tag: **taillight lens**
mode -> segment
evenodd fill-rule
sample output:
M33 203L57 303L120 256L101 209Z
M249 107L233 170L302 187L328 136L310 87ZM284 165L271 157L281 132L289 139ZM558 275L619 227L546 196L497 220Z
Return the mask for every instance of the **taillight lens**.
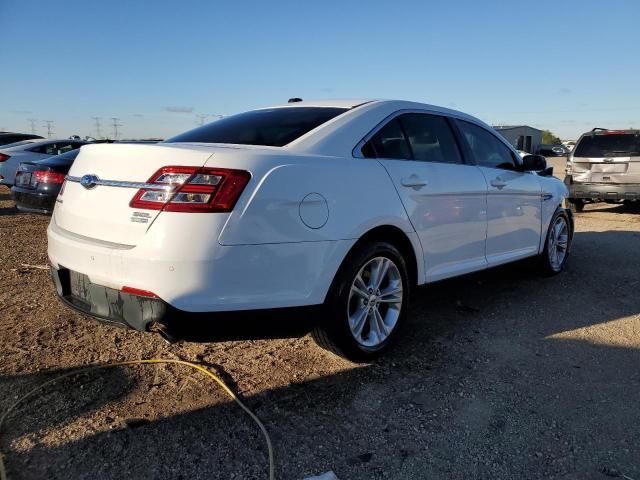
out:
M61 184L64 182L66 175L61 173L44 171L36 171L33 173L33 177L36 183Z
M232 210L250 178L250 173L242 170L196 167L167 166L158 170L147 182L167 189L154 189L144 188L139 190L130 202L130 207L140 209L163 210L173 212L228 212Z
M8 155L0 153L0 163L7 161L10 157L10 155Z

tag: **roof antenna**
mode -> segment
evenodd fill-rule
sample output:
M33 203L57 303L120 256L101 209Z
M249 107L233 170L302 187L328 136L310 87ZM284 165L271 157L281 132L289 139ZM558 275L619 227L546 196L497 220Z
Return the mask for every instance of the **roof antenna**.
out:
M304 100L301 98L297 97L293 97L288 100L288 103L294 103L301 102Z

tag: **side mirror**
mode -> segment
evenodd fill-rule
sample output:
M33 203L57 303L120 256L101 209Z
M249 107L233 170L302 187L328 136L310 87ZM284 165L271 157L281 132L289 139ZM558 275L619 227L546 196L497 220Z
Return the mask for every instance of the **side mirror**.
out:
M522 171L542 171L547 169L547 162L545 157L541 155L525 155L522 159Z

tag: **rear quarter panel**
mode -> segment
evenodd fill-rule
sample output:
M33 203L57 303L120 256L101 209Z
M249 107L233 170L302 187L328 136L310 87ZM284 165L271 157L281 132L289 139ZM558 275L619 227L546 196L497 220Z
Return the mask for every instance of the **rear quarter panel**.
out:
M414 232L402 204L385 170L377 161L369 159L295 156L289 159L273 158L269 160L255 161L252 176L253 188L235 208L219 238L221 245L239 245L268 243L299 242L356 239L374 227L381 225L393 225L405 232ZM301 210L309 206L322 212L326 207L326 221L315 229L310 227L301 219ZM314 203L302 205L304 198ZM219 160L214 157L211 161L217 165Z

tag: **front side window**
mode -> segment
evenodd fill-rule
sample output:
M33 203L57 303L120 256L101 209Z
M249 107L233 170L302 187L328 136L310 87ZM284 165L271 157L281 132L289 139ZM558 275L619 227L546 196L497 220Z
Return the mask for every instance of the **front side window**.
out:
M471 150L478 164L485 167L515 170L515 165L514 158L510 149L500 141L497 137L481 127L465 121L457 121L459 127Z
M348 110L344 108L322 107L280 107L247 112L227 117L168 139L164 143L187 142L256 145L282 147Z
M400 122L408 139L412 152L414 160L431 162L460 164L462 161L453 133L445 118L440 116L427 114L404 114L399 117Z

